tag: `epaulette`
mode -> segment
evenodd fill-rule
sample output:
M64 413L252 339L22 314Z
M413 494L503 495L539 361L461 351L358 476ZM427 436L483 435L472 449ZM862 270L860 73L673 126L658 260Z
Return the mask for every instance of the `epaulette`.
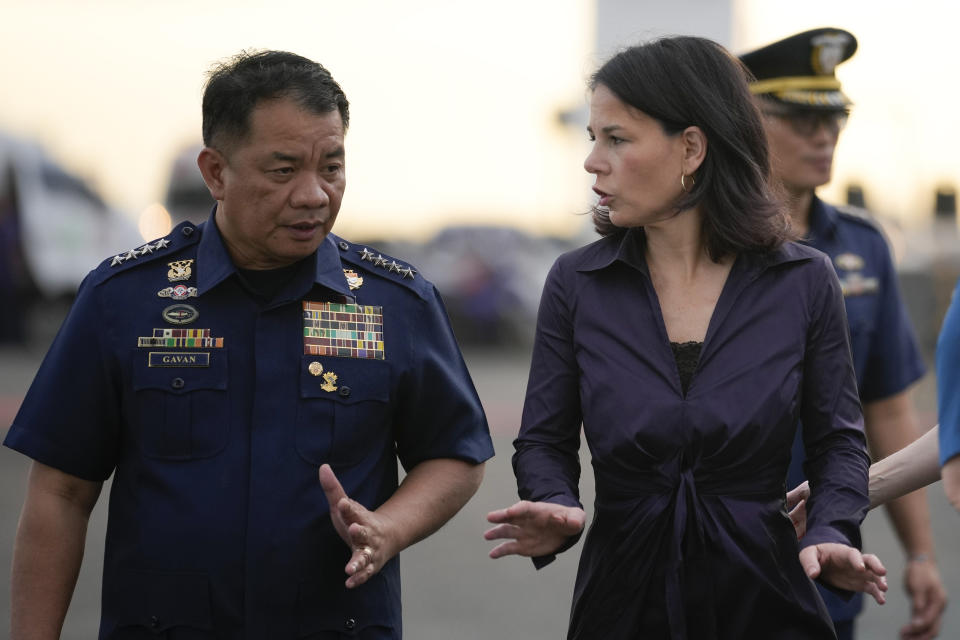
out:
M871 212L864 208L852 205L839 205L834 207L839 214L845 218L863 224L883 233L883 229L880 223Z
M103 280L114 275L147 263L173 255L174 253L198 242L201 235L193 222L183 222L177 226L167 235L134 248L119 253L103 261L96 270Z
M371 247L357 243L351 243L331 233L330 237L340 250L341 260L362 269L366 273L372 274L406 287L425 300L429 299L432 286L414 267L409 264L385 254Z

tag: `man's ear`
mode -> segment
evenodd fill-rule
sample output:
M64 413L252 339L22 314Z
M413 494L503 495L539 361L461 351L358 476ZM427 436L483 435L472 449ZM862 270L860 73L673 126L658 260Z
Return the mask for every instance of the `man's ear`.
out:
M684 175L690 175L694 174L704 161L707 151L708 144L707 139L703 131L698 126L690 126L680 133L683 145L683 157L682 166Z
M211 195L215 200L219 201L223 200L225 188L223 175L227 165L225 157L218 151L210 147L203 147L198 156L197 163L205 183Z

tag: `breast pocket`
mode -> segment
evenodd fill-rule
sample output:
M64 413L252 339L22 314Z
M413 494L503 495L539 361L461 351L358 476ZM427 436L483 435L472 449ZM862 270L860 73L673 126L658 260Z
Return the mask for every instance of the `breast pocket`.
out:
M380 450L391 436L390 412L390 368L386 361L310 356L303 356L301 362L300 387L300 400L297 412L296 447L301 457L312 465L318 466L325 463L336 465L356 464L373 451Z
M214 456L226 446L231 418L228 397L228 378L227 355L225 351L210 354L208 367L149 367L145 352L140 351L135 354L133 372L134 426L144 454L149 457L172 460L187 460Z

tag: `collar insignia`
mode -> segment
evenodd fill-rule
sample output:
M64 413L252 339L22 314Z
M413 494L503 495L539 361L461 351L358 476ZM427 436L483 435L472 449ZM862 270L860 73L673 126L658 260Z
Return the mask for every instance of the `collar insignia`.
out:
M167 275L170 282L184 281L189 279L192 274L191 264L195 261L192 259L187 259L168 263L169 269Z
M360 288L363 284L363 278L359 276L354 270L343 269L350 290L355 290Z

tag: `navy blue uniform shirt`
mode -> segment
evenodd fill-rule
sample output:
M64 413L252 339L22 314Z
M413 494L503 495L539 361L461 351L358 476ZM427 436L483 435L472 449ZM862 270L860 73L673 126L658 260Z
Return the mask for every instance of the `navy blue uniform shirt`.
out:
M349 549L334 530L316 470L329 462L349 496L373 510L391 496L398 485L397 458L407 470L430 458L454 458L477 464L494 454L485 418L436 289L408 266L331 235L293 273L271 301L261 305L244 290L212 218L203 225L181 224L167 237L105 262L87 277L3 444L48 465L87 480L102 481L113 475L108 514L100 638L126 639L167 631L170 638L264 639L357 637L401 638L399 565L396 557L367 583L350 591L344 585ZM323 331L336 332L337 347L317 346Z
M810 211L808 244L829 255L841 282L850 331L852 354L861 402L866 403L884 399L901 392L925 375L925 367L908 317L900 295L897 277L886 240L875 222L863 210L833 207L814 196ZM825 589L820 590L834 620L843 621L853 619L862 608L862 593L849 600L842 600ZM804 481L803 464L805 458L801 439L798 435L793 444L793 454L788 474L788 487L793 488Z
M713 312L695 372L685 395L645 259L643 231L631 228L559 257L549 273L543 292L525 404L513 462L521 498L579 506L579 447L581 423L591 455L596 482L595 514L583 548L572 607L569 639L624 640L645 637L678 640L768 638L833 638L827 611L797 559L800 547L829 541L859 546L859 525L867 510L867 456L839 283L826 255L792 242L769 254L737 256ZM805 439L815 491L810 500L807 536L799 542L785 510L785 477L797 421L806 423Z

